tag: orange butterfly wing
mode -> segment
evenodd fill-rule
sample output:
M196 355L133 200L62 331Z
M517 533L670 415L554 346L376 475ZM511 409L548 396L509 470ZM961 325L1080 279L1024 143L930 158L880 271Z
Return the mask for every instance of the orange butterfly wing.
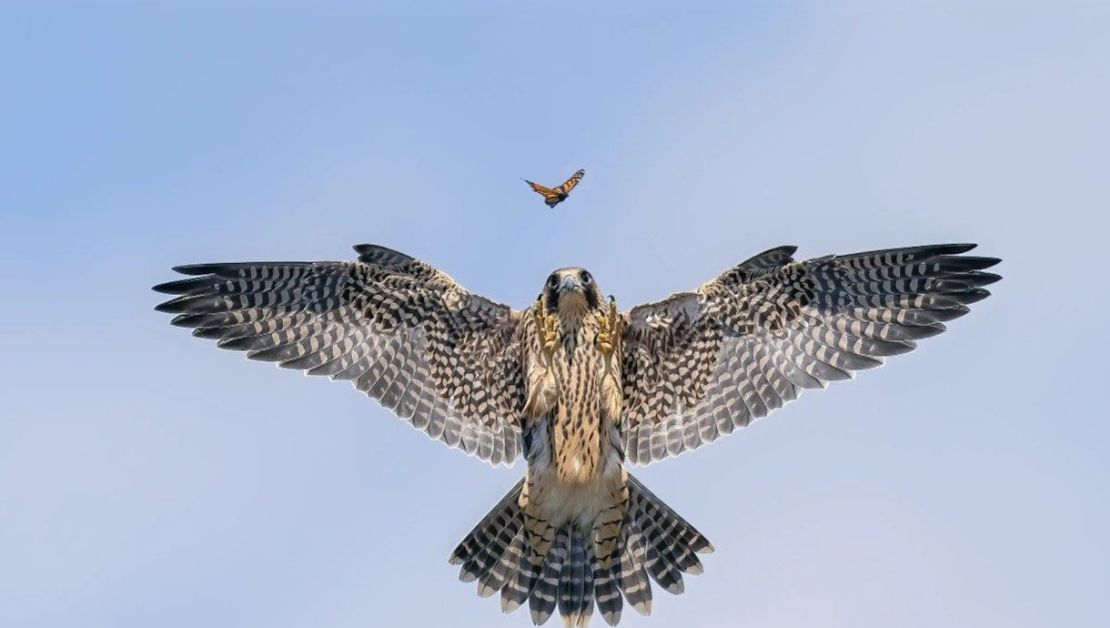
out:
M569 195L570 191L574 189L584 176L585 172L584 169L579 169L569 178L562 184L554 190L561 193L565 196Z
M534 191L540 194L544 197L546 203L549 207L553 207L563 200L565 196L552 189L525 179L525 181L532 189Z

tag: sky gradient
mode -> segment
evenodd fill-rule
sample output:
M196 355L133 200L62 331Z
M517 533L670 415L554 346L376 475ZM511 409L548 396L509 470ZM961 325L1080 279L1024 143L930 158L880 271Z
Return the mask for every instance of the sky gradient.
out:
M1103 3L754 3L728 8L706 3L629 3L413 2L401 6L154 2L5 4L0 10L0 278L4 282L0 422L0 625L39 628L478 626L530 626L526 611L504 616L445 562L452 548L520 476L523 466L496 470L413 431L348 386L252 363L170 326L149 286L173 278L170 265L210 261L352 258L356 242L380 243L425 259L484 296L525 308L553 267L582 264L625 308L694 287L755 252L792 242L803 257L930 242L979 241L981 254L1004 258L994 296L908 356L802 399L711 447L633 472L716 544L678 598L657 589L652 618L626 610L622 626L876 627L1103 626L1110 613L1110 425L1105 398L1108 293L1102 273L1110 191L1110 5ZM550 212L519 178L555 183L582 166L588 175L569 201Z

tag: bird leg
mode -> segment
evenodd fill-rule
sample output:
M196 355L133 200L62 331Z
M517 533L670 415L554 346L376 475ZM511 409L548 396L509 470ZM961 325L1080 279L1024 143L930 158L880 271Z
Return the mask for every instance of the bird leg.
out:
M547 414L555 406L558 392L558 384L553 366L553 355L558 342L557 317L545 312L541 299L537 299L534 309L535 322L541 345L541 359L530 358L527 377L528 385L528 394L524 412L526 416L537 417Z
M541 299L537 299L534 307L537 330L541 337L542 347L542 352L546 366L551 367L553 356L558 340L557 319L555 315L546 312Z
M601 384L601 397L604 411L614 425L619 424L623 400L623 396L620 377L620 366L619 359L614 361L613 356L619 342L621 321L614 298L610 295L606 314L599 322L599 330L596 340L596 347L602 355L604 363L604 371Z
M611 295L609 298L607 315L600 321L598 334L596 338L596 345L600 352L607 358L612 355L615 347L616 337L619 336L619 316L616 303L614 298Z

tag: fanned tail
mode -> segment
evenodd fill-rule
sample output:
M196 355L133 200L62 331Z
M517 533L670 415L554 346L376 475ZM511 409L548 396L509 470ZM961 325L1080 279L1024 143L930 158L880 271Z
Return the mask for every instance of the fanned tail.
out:
M703 573L703 566L696 554L713 552L713 547L705 537L639 482L630 475L628 479L630 491L630 516L639 532L646 548L646 554L643 565L654 580L667 591L677 595L684 592L683 573L695 575Z
M494 567L508 551L510 545L518 534L523 522L523 513L519 499L525 480L521 480L510 491L472 530L456 548L449 559L449 563L461 565L459 579L465 582L470 582L487 576ZM479 594L483 593L480 587Z
M524 506L521 498L523 482L517 484L456 548L449 562L460 565L460 580L478 582L478 593L484 597L500 590L502 609L508 613L527 602L533 623L541 626L557 609L566 626L586 627L596 610L609 625L617 625L625 602L642 615L650 614L652 606L651 578L671 594L684 592L683 574L700 574L703 568L697 554L713 551L707 539L630 475L627 479L627 500L622 518L606 522L604 514L587 530L572 520L544 535L546 554L542 558L533 556Z

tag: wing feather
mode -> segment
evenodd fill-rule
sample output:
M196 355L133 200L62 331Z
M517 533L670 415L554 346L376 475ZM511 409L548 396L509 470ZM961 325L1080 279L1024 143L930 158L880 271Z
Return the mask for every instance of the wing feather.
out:
M983 270L1000 262L997 258L962 255L975 247L970 244L946 244L874 251L794 262L795 246L773 248L732 268L693 292L676 294L660 302L636 307L625 315L622 364L624 383L622 430L629 461L644 464L696 448L774 411L797 397L803 389L824 388L828 382L852 378L855 372L880 366L887 357L909 352L919 340L944 332L946 322L967 314L969 305L990 295L984 287L1001 278Z
M244 351L250 359L276 362L279 366L353 382L355 387L430 436L492 463L511 464L521 450L519 416L524 394L521 348L515 333L520 313L470 293L441 271L399 252L373 245L358 245L358 262L279 262L204 264L175 267L188 278L157 285L154 290L175 296L155 309L176 314L171 323L192 329L195 336L217 340L220 348Z

